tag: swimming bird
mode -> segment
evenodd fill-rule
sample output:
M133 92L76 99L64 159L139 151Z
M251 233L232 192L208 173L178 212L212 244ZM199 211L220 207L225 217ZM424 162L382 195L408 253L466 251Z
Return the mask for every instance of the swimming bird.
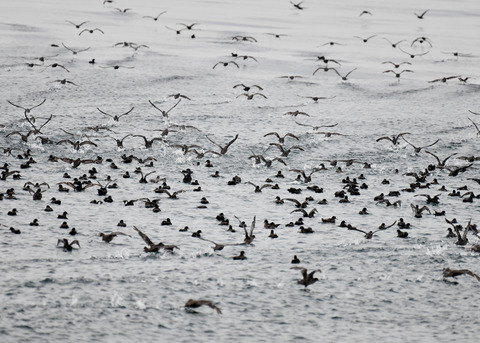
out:
M136 230L140 236L148 246L149 247L144 247L144 251L147 252L157 252L161 249L163 249L167 251L171 251L171 252L175 249L179 249L178 246L174 245L166 245L161 242L157 244L155 244L151 241L149 237L137 228L137 227L133 226L134 230Z
M206 305L215 310L218 314L222 314L222 311L212 302L208 300L199 300L189 299L184 306L187 308L197 308L201 306Z
M73 245L76 244L77 244L80 249L80 245L78 240L75 240L70 243L69 244L68 239L64 238L65 239L58 239L57 244L57 248L59 244L63 244L63 247L64 251L72 251L73 249Z
M149 103L156 109L162 113L163 117L168 118L169 112L177 106L181 101L181 99L179 99L177 103L170 108L170 109L166 111L162 110L156 106L153 102L149 100Z
M314 273L317 272L321 272L321 270L315 270L309 273L307 269L302 267L298 267L294 266L296 267L292 267L289 269L299 269L301 272L303 279L297 280L297 284L300 284L305 286L305 288L312 284L320 280L318 278L314 277Z
M245 256L245 252L243 251L241 251L239 255L233 257L233 260L244 260L248 258Z
M237 139L239 135L237 133L234 138L224 146L223 147L217 143L215 142L207 136L205 136L210 142L214 144L218 147L220 148L220 155L225 155L228 149Z
M106 234L101 232L98 234L101 238L102 236L102 240L107 243L111 242L113 239L119 235L124 235L130 237L132 237L131 236L122 232L114 232Z

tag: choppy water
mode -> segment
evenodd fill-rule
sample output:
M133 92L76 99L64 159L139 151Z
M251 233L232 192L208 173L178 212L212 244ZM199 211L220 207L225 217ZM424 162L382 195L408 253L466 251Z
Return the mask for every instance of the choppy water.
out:
M398 3L338 1L325 3L306 1L301 12L286 1L169 1L160 5L152 1L118 2L102 6L102 1L2 1L0 27L4 49L0 50L1 120L0 146L29 150L37 163L20 170L19 152L1 154L1 162L20 172L21 178L0 181L1 192L13 187L17 199L0 201L2 231L0 245L0 338L1 342L40 341L126 341L152 339L163 341L332 341L351 342L379 339L395 342L474 341L478 324L478 281L468 276L446 281L442 277L443 267L478 271L478 255L468 250L478 240L471 234L468 246L460 247L445 237L448 226L444 218L426 214L414 219L410 204L426 205L424 194L440 194L440 204L428 206L463 224L478 222L478 199L469 204L438 190L442 184L450 191L465 185L477 195L478 162L457 177L448 176L448 171L436 169L426 180L440 182L428 189L400 193L401 207L387 207L372 200L376 195L406 188L414 179L405 172L420 172L436 160L422 151L416 155L404 140L397 147L379 137L409 131L408 140L419 147L441 140L429 150L443 158L457 152L446 164L454 167L467 163L454 157L478 155L478 137L470 118L479 124L480 118L467 111L480 112L478 70L480 51L476 42L480 16L477 1L403 1ZM109 175L120 187L107 190L114 203L91 204L91 200L103 200L94 186L82 192L61 193L57 189L64 173L79 178L94 166L98 171L97 180L104 184ZM31 127L24 119L23 112L6 101L28 107L45 100L43 105L31 111L39 127L52 113L53 119L40 131L53 141L91 139L98 147L85 145L78 152L68 145L42 144L32 134L25 144L13 131L27 132ZM275 162L270 169L248 157L264 151L275 138L266 132L293 133L300 139L287 138L285 146L302 146L284 159L288 166ZM217 149L205 136L223 145L236 135L240 136L223 157L208 156L215 167L206 169L204 160L171 145L196 143L205 149ZM258 218L253 245L228 247L214 254L210 243L191 237L191 233L200 229L204 238L223 243L242 243L244 235L234 215L247 222ZM299 228L284 225L301 217L291 202L276 206L274 197L302 199L313 196L307 210L318 209L316 217L303 219L315 233L299 234ZM383 222L389 224L402 217L411 224L408 239L396 238L396 227L378 233L369 241L359 232L337 227L341 219L368 232ZM342 179L364 173L369 188L343 205L333 194L343 188ZM121 150L109 136L139 134L152 138L171 124L196 126L200 131L180 128L146 150L140 137L127 137ZM136 168L166 178L173 191L184 189L175 201L153 191L159 184L139 184ZM69 227L76 227L81 248L68 253L54 246L58 239L70 237L56 216L67 210ZM320 280L306 289L296 283L301 273L290 268L293 255L297 255L308 270L321 269ZM156 241L181 247L172 253L144 254L144 243L133 229L134 224ZM341 75L357 67L345 83L333 71L312 73L323 64L315 60L322 55L338 61ZM48 162L49 155L86 159L103 156L103 164L84 164L75 169L65 162ZM211 300L224 312L220 316L208 307L186 312L183 306L189 298ZM233 175L262 186L268 177L281 188L254 193L252 184L226 185ZM39 202L21 188L27 181L51 185ZM240 97L239 83L260 85L267 99ZM121 154L157 158L152 167L121 163ZM324 162L328 169L314 174L309 184L297 181L295 169L311 170ZM383 61L412 62L398 82ZM187 95L166 119L148 103L149 99L165 111L177 102L168 95L180 92ZM122 201L142 198L159 199L160 213L145 208L142 200L127 208ZM231 53L254 56L258 61L237 59L238 66L212 68L218 61L231 61ZM339 162L342 174L326 160L351 159L372 164L371 170ZM193 192L195 186L183 183L181 171L190 167L203 192ZM393 41L404 39L403 50L430 53L411 59L382 38ZM87 21L86 28L101 28L105 33L82 33L64 20ZM337 125L324 131L344 134L327 137L295 122L313 125ZM119 236L107 245L97 233L119 230L132 236ZM238 231L230 233L214 219L222 211ZM263 219L281 224L276 230L279 238L272 240L263 226ZM181 23L200 23L178 35L166 29ZM454 75L468 76L467 84L455 79L440 84L427 81ZM112 45L126 41L149 46L136 50ZM135 109L116 123L95 108L116 115ZM233 42L235 35L254 36L258 42ZM423 35L431 40L433 48L411 41ZM61 46L91 49L74 55ZM39 63L39 56L47 56L44 66L27 67L25 63ZM264 155L271 159L280 155L274 145ZM337 216L337 224L324 224L320 218ZM245 262L232 260L242 249L248 258ZM307 112L311 117L283 115L296 110ZM325 188L320 194L305 189L312 184ZM99 124L116 132L87 130ZM156 14L168 10L156 21L141 17ZM366 43L353 36L378 35ZM208 208L197 208L202 197L209 199ZM46 67L57 62L71 71ZM314 102L306 96L323 96L331 98ZM300 195L289 194L290 187L303 189ZM358 211L367 206L370 216L359 216ZM51 197L61 198L61 206L50 204ZM101 68L114 65L130 66L134 69ZM10 233L9 226L22 230L21 236ZM160 226L165 218L171 218L173 226ZM304 76L292 81L280 77L286 75ZM115 226L121 218L127 223L126 229ZM430 8L422 21L414 16ZM28 225L35 217L40 221L37 228ZM51 81L67 79L79 86ZM464 52L459 58L442 52ZM344 45L321 46L332 40ZM133 8L124 14L113 8ZM120 169L110 169L109 157ZM55 209L50 213L43 211L49 204ZM6 216L15 207L19 215ZM266 33L286 34L279 39ZM282 169L285 179L274 177ZM363 9L374 14L358 16ZM218 169L221 178L210 177ZM327 205L315 204L325 197ZM121 177L129 170L131 179ZM178 230L189 225L188 233Z

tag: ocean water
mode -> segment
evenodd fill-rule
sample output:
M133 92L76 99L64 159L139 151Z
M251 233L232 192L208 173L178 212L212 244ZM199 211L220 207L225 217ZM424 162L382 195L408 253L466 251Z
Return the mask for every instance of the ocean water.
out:
M478 198L469 203L447 194L463 186L478 195L478 160L471 163L457 157L478 155L479 135L473 123L480 124L480 113L478 69L480 50L476 41L480 26L480 13L477 1L368 1L305 1L301 11L287 1L114 1L3 1L1 6L0 29L3 47L0 51L0 147L16 149L10 154L0 149L0 161L21 177L1 179L0 232L0 342L105 341L128 342L135 340L272 342L356 342L374 339L392 342L445 342L475 340L478 323L478 281L471 276L443 279L443 268L469 269L478 274L478 254L469 250L479 239L470 232L467 246L456 246L456 238L446 238L448 220L456 218L461 225L479 222ZM119 184L117 189L107 189L114 202L107 203L94 186L79 192L60 192L58 183L81 177L94 167L98 172L92 182ZM402 192L416 179L405 173L420 172L436 161L425 149L443 158L455 153L446 164L450 168L473 164L463 173L451 177L448 170L435 168L426 179L430 187ZM397 238L396 225L366 240L361 232L338 227L342 220L363 231L375 231L381 223L391 224L402 218L411 225L407 239ZM275 198L303 200L310 195L307 211L318 210L314 218L304 218L304 226L313 228L313 234L301 234L299 226L285 226L303 216L292 201L276 204ZM214 252L210 243L191 236L199 229L205 239L224 244L243 243L244 233L236 217L249 225L256 218L253 244L229 246ZM156 242L178 245L179 249L171 252L144 253L145 243L132 227L136 226ZM344 189L346 177L369 185L357 195L348 195L350 203L340 203L335 193ZM178 145L198 145L197 151L220 150L211 140L223 146L239 134L224 156L184 154ZM161 183L140 183L139 167L149 180L165 177L171 192L183 190L175 200L154 191ZM296 254L302 267L316 271L317 282L307 287L297 284L302 274L289 263ZM221 316L207 306L187 311L183 305L189 298L210 300L222 310ZM25 134L32 128L21 109L7 102L29 108L46 101L27 115L42 134L31 134L25 143L15 131ZM103 157L102 164L82 164L77 168L61 160L49 162L49 156L83 160ZM129 134L164 138L147 149L141 137L127 137L120 149L111 137L121 138ZM41 200L34 201L24 184L48 182ZM404 137L415 146L435 145L417 152L403 139L396 145L378 138L408 132ZM299 146L283 158L272 131L297 137L285 137L284 148ZM374 196L400 190L400 195L386 197L402 206L387 206L374 200ZM77 239L81 245L68 252L55 245L62 238ZM122 154L154 158L153 163L122 163ZM327 66L317 56L338 61L327 64L343 75L354 69L345 82L333 71L314 70ZM248 100L239 84L261 86L261 93ZM266 159L282 158L287 165L274 161L269 167L248 157L263 153ZM297 178L300 169L308 174L323 163L327 169L313 173L310 183ZM97 233L115 231L126 233L105 244ZM221 211L237 232L228 232L215 218ZM182 171L189 167L200 186L184 183ZM278 238L271 239L263 220L275 221ZM258 194L250 183L262 186L269 177L280 189L263 188ZM430 207L421 218L415 218L410 204ZM144 199L158 199L159 213L145 207ZM177 103L176 93L187 95L164 117L149 101L165 112ZM28 158L18 159L28 149L36 163L21 169ZM63 140L94 142L76 150ZM428 204L423 194L439 195L439 204ZM62 211L68 211L68 229L60 229ZM429 82L451 76L469 77L465 82L453 77L446 82ZM199 23L178 33L166 28L182 29L182 24ZM234 36L252 37L257 41L233 41ZM241 261L231 259L243 250L248 259ZM407 52L421 55L413 57L390 45L386 38ZM313 184L323 188L323 194L306 189ZM117 116L134 109L116 121L98 110ZM226 185L235 176L242 178L240 185ZM9 188L15 188L15 200L5 196ZM78 29L66 21L88 22ZM395 68L386 61L411 63ZM206 208L199 208L201 197L209 199ZM53 144L42 144L38 136L50 138ZM398 79L388 70L404 71ZM10 226L22 231L18 236L9 231ZM61 205L50 204L53 197L62 200ZM143 16L154 16L166 10L156 21ZM445 216L433 216L434 211L445 210ZM77 50L90 49L74 54L62 45ZM375 36L365 43L357 37ZM233 58L232 53L256 58ZM301 194L291 194L290 188L301 189ZM335 224L321 221L336 216ZM133 206L124 206L126 200L136 200ZM422 20L414 16L428 9ZM40 226L28 226L36 217ZM16 207L18 216L6 215ZM172 226L160 225L168 217ZM124 41L140 48L123 47ZM128 226L116 227L121 218ZM370 215L357 214L364 207ZM326 97L316 102L307 97ZM68 235L73 226L79 234ZM119 168L111 169L110 158ZM82 32L84 28L104 31ZM54 212L43 211L48 204ZM207 158L214 167L205 167ZM275 177L280 170L285 178Z

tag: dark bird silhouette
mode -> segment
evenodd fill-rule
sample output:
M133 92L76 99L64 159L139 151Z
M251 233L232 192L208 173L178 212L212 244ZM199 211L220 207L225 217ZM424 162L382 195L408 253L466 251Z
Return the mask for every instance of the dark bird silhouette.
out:
M297 280L297 283L305 286L305 288L312 284L313 284L319 280L319 279L314 277L314 273L317 272L321 272L321 270L315 270L309 273L308 272L306 268L300 267L291 267L291 269L299 269L301 272L303 279Z
M28 137L35 132L33 131L35 130L31 130L25 134L21 133L22 132L16 131L11 132L5 136L8 137L9 137L13 135L19 135L21 138L23 142L28 142Z
M419 15L420 14L414 13L417 18L419 19L423 19L424 15L430 10L428 9L426 10Z
M295 3L291 1L289 2L297 9L301 10L305 9L300 5L305 1L298 2L300 3Z
M391 141L393 145L397 145L399 142L399 138L403 136L404 135L409 134L411 133L405 132L395 135L391 136L392 137L386 136L384 136L377 139L376 142L378 142L381 140L387 140Z
M247 100L253 100L255 96L260 96L266 99L268 99L264 94L260 93L256 92L258 93L247 94L249 93L244 93L237 96L236 98L238 98L242 96L246 96L247 98Z
M467 165L459 167L446 167L446 169L450 171L449 176L454 176L452 177L458 176L459 173L463 173L464 172L469 168L473 166L473 164L468 164L470 165Z
M79 240L75 240L70 243L69 244L68 239L64 238L65 239L58 239L57 244L57 248L59 244L60 244L64 245L61 247L65 250L63 251L72 251L73 249L73 245L76 244L80 249L80 245L78 241Z
M166 111L163 110L157 107L153 102L149 100L149 103L156 109L162 113L163 117L168 118L169 112L175 108L181 101L181 99L179 99L178 102L169 109Z
M418 54L408 52L403 50L399 47L399 50L408 55L413 59L414 58L417 56L422 56L427 54L431 51L427 51L423 53L416 53Z
M257 85L255 85L247 86L242 83L238 84L237 84L232 88L242 87L245 92L251 91L249 90L253 88L254 88L254 87L258 89L259 90L263 90L263 88Z
M424 206L420 207L418 204L416 205L411 204L411 208L415 218L421 218L422 216L423 211L428 211L429 214L431 214L431 213L430 209L426 206Z
M76 24L71 21L67 20L65 21L71 24L77 28L78 29L83 25L89 22L90 21L85 21L79 24Z
M456 76L452 76L444 77L440 78L429 81L427 82L429 83L433 83L440 82L445 83L449 80L454 79L459 77L459 75L454 75Z
M414 148L414 152L417 153L419 153L422 149L433 146L434 145L438 143L440 139L437 139L435 142L425 146L419 147L416 146L411 143L405 139L406 138L402 136L402 139L407 143Z
M127 138L134 135L131 134L129 134L120 139L118 139L112 136L106 136L113 139L116 141L117 147L122 148L124 148L123 143L123 141Z
M133 229L137 231L140 236L148 246L149 247L144 247L144 251L147 252L157 252L161 249L163 249L167 251L172 251L175 249L180 249L175 245L166 245L161 242L157 243L159 244L154 244L148 236L141 231L136 227L134 225Z
M369 11L365 10L364 10L358 15L361 16L366 14L371 15L373 14Z
M103 34L105 33L101 30L102 29L96 28L92 29L84 29L78 34L81 35L83 34L81 33L87 32L91 34L92 34L96 31L98 31Z
M366 43L372 38L376 37L378 35L373 35L371 36L370 36L366 38L365 38L358 36L353 36L356 38L360 39L365 43Z
M80 158L74 159L62 157L55 157L55 158L67 163L71 163L73 168L76 168L81 165L79 164L83 164L98 163L96 164L102 163L103 159L101 157L97 157L97 159L89 159L81 160Z
M324 169L319 168L315 168L307 175L304 170L296 169L292 169L289 171L300 173L303 178L304 183L308 183L311 182L313 173L319 172L320 171Z
M252 221L250 231L247 231L246 227L243 227L245 234L244 242L243 243L248 245L252 243L255 237L254 233L253 235L254 228L255 230L256 217L255 215Z
M143 138L145 144L145 148L151 148L152 146L155 141L162 141L163 143L164 139L161 137L156 137L151 139L147 139L145 136L141 135L134 135L131 137L139 137Z
M129 69L133 69L135 67L131 66L127 66L117 65L112 65L110 66L99 66L102 68L114 68L112 69L117 70L121 68Z
M128 111L122 114L118 115L112 115L103 111L97 107L95 108L101 113L110 117L115 121L119 121L120 118L126 115L127 115L133 111L134 107L133 107Z
M446 267L443 271L443 276L444 278L449 277L454 277L462 275L468 275L472 276L478 280L476 281L480 281L480 276L479 276L471 271L466 269L457 270L453 270L448 267Z
M63 47L70 51L73 55L77 55L78 53L86 51L90 49L90 47L83 49L76 50L68 47L63 43L62 42Z
M43 101L38 104L28 108L20 105L15 104L8 100L6 101L10 104L15 107L20 108L24 110L24 114L26 115L30 113L31 111L32 110L42 105L46 102L47 99L44 99Z
M77 84L73 82L66 79L57 79L59 80L49 81L53 83L53 82L57 82L63 85L67 84L71 84L75 86L79 86Z
M249 181L248 181L244 183L247 184L249 184L254 186L255 188L254 192L256 193L260 193L264 188L272 188L272 185L270 184L265 184L261 186L255 184Z
M114 232L106 234L101 232L100 234L99 232L99 236L102 237L102 240L107 243L111 242L113 239L119 235L123 235L126 236L131 237L131 236L122 232Z
M131 8L119 9L121 8L113 8L116 10L120 12L121 13L126 13L126 12L131 10Z
M398 45L399 44L407 40L402 40L398 41L395 43L392 42L386 38L382 38L385 40L393 47L391 48L396 48ZM396 68L398 68L397 66Z
M266 137L270 135L272 135L276 136L279 142L279 143L283 144L286 138L287 137L291 137L297 140L299 140L299 138L298 137L291 133L286 133L285 135L281 136L277 133L279 132L270 132L264 135L264 137Z
M283 114L286 115L290 115L295 117L299 115L304 115L310 117L310 115L308 113L297 110L295 111L290 111Z
M212 247L214 251L220 251L224 249L224 247L229 246L236 246L245 244L243 243L238 243L224 244L220 244L208 239L203 238L203 237L200 236L196 238L198 238L204 241L210 242L211 243L215 245Z
M296 124L302 126L310 127L315 131L321 129L319 128L330 127L334 127L338 125L338 123L331 125L323 125L317 126L306 124L300 123L296 121L295 122Z
M427 203L431 203L438 204L439 202L439 198L441 194L438 194L432 197L431 195L427 194L418 194L413 197L423 196L427 198L426 199Z
M188 308L197 308L201 306L206 305L215 310L218 314L222 314L222 311L212 302L208 300L198 300L190 299L186 302L185 307Z
M355 68L350 71L344 76L339 73L335 68L329 68L332 69L337 73L337 75L341 77L343 81L347 81L349 79L347 79L350 74L358 68Z
M390 72L394 74L396 78L400 79L402 73L407 72L414 72L411 70L405 69L407 70L403 70L399 72L397 72L393 70L389 70L382 72L385 73L390 73Z
M42 71L42 72L46 70L47 68L52 67L50 68L54 68L58 67L63 69L68 72L70 72L66 67L57 63L52 63L52 64L45 66L45 67Z
M390 61L384 61L386 62L382 62L382 64L392 64L395 69L398 69L401 65L406 64L411 65L411 63L409 62L402 62L398 64L395 63Z
M287 149L285 149L283 145L276 143L271 143L268 145L275 146L281 151L281 156L284 157L288 157L292 150L297 150L304 151L304 149L299 146L293 146Z
M81 141L83 142L78 141L74 142L68 139L64 139L56 143L56 145L58 145L64 143L68 143L72 145L74 149L78 151L79 150L81 146L88 144L97 147L97 144L94 143L90 141Z
M229 142L224 146L223 147L217 143L212 140L207 136L206 137L210 142L214 144L218 147L220 148L220 155L225 155L228 149L237 139L239 135L237 133L236 136Z
M161 15L167 12L168 11L164 11L160 13L156 16L155 17L151 16L143 16L143 18L149 18L155 20L153 21L157 21Z
M442 160L436 155L429 151L425 150L425 154L426 153L433 156L437 161L437 163L436 167L439 168L445 168L446 162L453 156L457 155L457 153L454 153L448 156Z
M193 26L198 25L200 24L198 23L194 23L189 25L182 23L177 23L177 25L181 25L185 27L188 30L192 30Z
M158 193L163 193L167 194L170 199L177 199L177 196L178 194L186 192L185 190L179 190L171 193L169 190L165 189L156 189L155 192Z
M214 70L217 65L224 65L222 66L226 67L230 64L235 65L238 69L239 67L239 65L234 61L229 61L225 62L221 61L219 62L217 62L212 68L212 70L213 68Z

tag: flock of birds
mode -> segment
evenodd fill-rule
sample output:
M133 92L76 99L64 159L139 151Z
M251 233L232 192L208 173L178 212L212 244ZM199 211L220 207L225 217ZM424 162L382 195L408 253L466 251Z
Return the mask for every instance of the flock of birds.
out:
M219 187L223 187L222 171L209 172L217 160L230 153L241 136L238 132L221 143L190 123L168 125L152 137L134 132L121 136L114 136L116 130L134 113L135 107L126 106L122 113L112 113L108 109L97 107L99 116L111 117L112 125L92 125L82 128L83 132L94 132L102 136L79 135L62 129L65 135L60 140L52 126L61 125L53 115L43 117L42 107L49 99L30 105L6 98L11 110L7 116L14 119L1 125L4 132L0 149L5 159L10 159L1 166L1 183L6 190L0 194L0 200L9 204L26 195L32 196L32 201L45 201L45 194L52 194L44 212L52 212L62 204L61 193L73 192L81 194L94 186L102 200L91 200L92 205L112 203L114 190L122 187L122 181L140 175L139 183L151 185L154 193L176 199L183 193L207 191L193 178L194 172L189 168L181 170L179 174L166 177L152 177L154 173L162 174L162 163L154 156L142 157L124 154L125 149L134 149L152 154L158 148L167 148L194 161L195 166L204 163L207 175L218 179ZM265 139L273 139L259 152L251 151L246 161L268 172L273 165L284 169L261 184L243 180L237 174L226 184L232 186L242 184L252 186L254 194L269 189L282 189L274 180L291 179L299 186L286 189L290 196L277 196L271 201L277 206L284 206L285 213L302 215L295 221L282 224L264 219L263 227L268 230L270 239L279 238L275 230L281 225L298 228L299 233L309 234L314 232L315 217L319 211L311 205L322 206L336 200L344 204L369 188L363 175L342 178L342 188L337 191L332 199L294 196L308 192L315 195L324 193L323 188L315 184L315 176L331 168L341 175L348 167L356 165L365 170L372 169L372 163L354 158L326 160L310 170L291 166L288 156L305 152L305 138L296 133L271 131L264 134ZM421 203L411 203L412 216L419 219L426 214L445 218L445 211L435 210L447 197L467 204L475 202L480 196L466 186L448 190L435 177L435 173L446 173L450 178L475 169L480 156L460 156L456 153L441 157L431 150L441 139L423 145L408 131L375 138L378 145L390 145L394 150L404 143L412 148L411 153L427 158L423 170L404 173L408 185L402 189L378 194L372 200L371 205L391 207L402 207L402 200L394 200L402 194L414 193ZM410 224L400 217L390 224L381 223L376 229L364 230L334 216L321 218L318 222L330 224L361 233L367 239L371 239L379 233L395 226L398 238L409 238ZM130 232L121 231L101 232L97 235L104 243L110 243L118 236L128 236L136 232L145 243L144 253L166 252L174 254L180 247L175 244L155 243L144 231L133 225ZM248 228L245 221L235 218L244 233L243 239L233 243L219 243L205 237L200 229L192 233L192 237L213 244L212 249L218 253L228 246L244 247L252 245L255 239L256 215ZM58 164L63 162L71 165L70 173L65 172L58 181L56 187L45 182L33 182L31 175L36 172L36 164ZM472 236L480 237L476 224L471 221L463 225L453 218L444 220L448 225L447 237L457 238L456 245L466 246ZM428 54L434 43L427 37L418 37L405 49L405 40L393 42L383 37L394 49L398 49L412 59ZM324 135L326 138L345 134L328 130L339 124L314 125L296 120L298 116L310 118L310 113L294 110L283 114L295 118L295 124L311 133ZM340 71L342 60L317 55L317 62L323 63L313 71L313 75L321 71L336 73L342 82L350 82L357 67L345 73ZM27 62L27 67L42 73L59 67L67 75L75 72L75 66L52 61L55 56L37 58L39 62ZM153 110L160 112L162 120L167 120L181 103L193 101L187 94L176 93L166 96L175 103L164 109L162 103L148 100ZM235 97L248 100L267 99L262 86L239 83L230 87L243 92ZM251 61L258 63L258 59L252 55L232 53L231 60L216 62L211 69L222 67L240 69L242 62ZM77 23L65 20L77 30L71 33L77 35L109 35L105 29L86 25L89 21ZM390 68L382 73L394 75L399 81L404 73L414 73L410 68L413 62L400 62L384 61ZM134 206L138 202L154 212L160 212L160 204L165 197L122 200L125 206ZM296 282L306 288L319 280L313 275L321 270L317 269L309 272L306 267L292 266L300 271L302 278ZM175 133L200 136L209 147L185 142L172 143L169 139ZM22 234L21 230L10 225L9 217L24 215L27 209L11 208L0 224L14 234ZM195 40L199 23L179 23L177 28L165 27L179 35L187 30ZM81 248L81 241L57 238L57 246L68 252ZM114 142L117 149L117 158L102 158L102 143L107 140ZM189 299L184 306L190 310L206 304L220 314L221 310L212 301ZM480 280L477 274L465 269L451 269L447 267L442 273L445 278L466 274ZM454 79L466 84L471 77L450 75L427 81L431 83L445 83ZM69 230L71 238L78 234L77 229L68 227L68 211L60 211L61 227ZM221 212L216 219L232 233L239 229ZM134 49L134 53L151 47L131 42L120 42L113 45ZM229 38L234 42L258 44L256 37L239 35ZM53 48L64 49L75 56L90 49L74 49L62 43ZM66 78L49 81L65 86L82 86ZM170 183L180 179L186 189L172 190ZM102 68L133 69L133 65L101 65ZM427 20L433 13L427 10L415 15L420 20ZM144 20L162 21L164 11L155 16L142 16ZM278 77L291 81L308 76L302 75L284 75ZM300 11L309 10L302 3L291 2L294 9ZM247 259L244 249L231 258L240 261ZM23 226L40 226L43 218L36 218ZM354 36L366 44L378 36L372 35L368 37ZM133 12L130 8L112 8L121 15ZM336 97L304 96L314 102ZM472 55L458 52L443 52L458 58ZM85 152L99 154L94 158L82 158L77 156ZM203 196L197 208L207 208L209 201ZM477 136L480 136L479 124L469 117ZM480 252L480 244L473 244L468 248L474 252ZM368 215L369 211L366 203L358 215ZM283 34L267 33L276 39L282 39ZM479 178L466 178L474 184L480 184ZM370 11L365 10L358 16L373 16ZM160 225L173 225L168 217ZM133 162L137 165L134 170L125 171ZM332 41L324 44L331 46L344 44ZM295 255L291 264L297 264L301 261ZM117 227L126 227L124 220L120 220ZM477 111L468 110L472 116L480 115ZM465 162L461 164L450 164L452 160ZM111 5L114 1L104 1L102 5ZM178 231L188 232L189 228L185 226ZM384 179L381 185L389 185L388 179ZM96 59L90 59L89 64L97 64ZM9 129L16 124L19 129ZM434 193L425 193L434 189Z

